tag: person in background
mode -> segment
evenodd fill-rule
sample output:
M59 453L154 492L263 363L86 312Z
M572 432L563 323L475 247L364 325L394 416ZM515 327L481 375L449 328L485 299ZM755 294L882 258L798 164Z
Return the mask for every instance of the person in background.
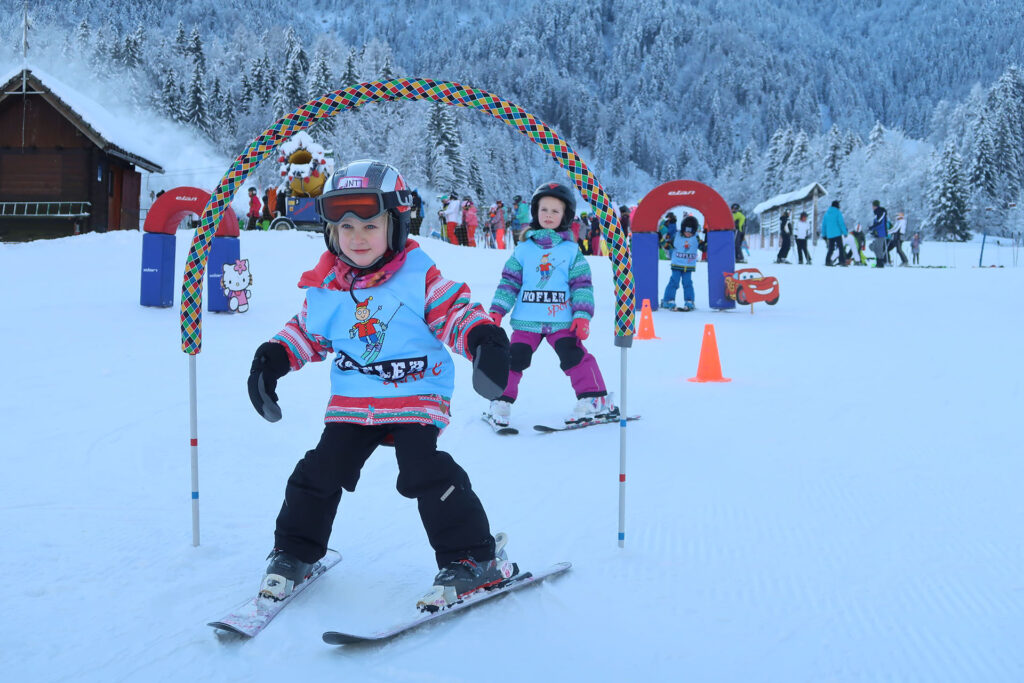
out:
M659 305L663 308L685 311L695 311L695 298L692 277L698 259L697 236L700 226L695 216L689 214L684 217L679 232L673 236L669 253L671 257L671 274L662 300ZM684 303L682 307L676 308L675 296L681 279L683 284Z
M742 247L745 236L744 226L746 218L738 203L731 204L732 215L734 220L735 238L735 263L746 263Z
M896 222L892 225L892 230L889 239L889 248L890 253L894 248L901 259L901 266L909 266L909 261L902 249L903 238L906 230L906 220L904 212L900 211L897 214Z
M443 211L445 217L446 227L446 238L450 244L456 245L460 244L458 232L461 232L462 220L462 210L458 195L453 192L449 195L448 200Z
M519 243L523 235L530 226L531 218L531 211L530 204L518 198L518 202L514 209L516 218L517 226L514 232L514 239L516 244Z
M472 200L467 197L463 202L462 206L463 216L463 222L465 233L464 240L467 245L471 247L476 247L476 241L475 237L479 222L477 208Z
M801 212L798 219L795 224L794 231L798 254L798 263L803 265L806 256L806 265L812 265L811 257L808 248L808 240L812 237L813 228L806 212Z
M844 258L844 250L842 239L848 233L843 216L841 212L839 200L835 200L824 214L822 225L822 235L827 241L828 245L825 266L842 265L848 265ZM834 251L837 257L837 262L833 264L832 257Z
M601 232L600 221L596 213L590 218L590 228L587 234L587 238L589 250L589 254L598 256L602 255L601 250Z
M247 221L246 230L253 230L257 229L261 213L261 203L255 187L248 188L249 202L249 206L247 214Z
M268 188L264 193L262 200L263 203L261 213L260 227L264 230L269 229L269 225L272 219L271 211L270 210L271 204L269 196L270 189Z
M876 199L872 201L873 213L873 222L869 229L874 236L871 247L876 256L876 268L883 268L887 259L888 253L887 241L888 239L888 227L889 221L887 215L886 209L880 205L880 201Z
M412 200L412 213L410 219L410 234L418 236L420 231L423 220L423 204L422 199L417 190L415 189L411 192Z
M504 315L509 315L512 328L508 382L503 394L491 402L487 420L500 427L508 427L512 403L516 401L521 378L541 342L546 340L560 360L560 368L570 381L577 399L572 414L565 419L566 425L618 417L618 409L606 387L596 359L582 344L588 337L594 309L593 288L589 263L572 240L569 228L575 209L575 197L570 187L551 181L540 186L531 197L531 221L521 241L505 264L489 310L491 317L499 326Z
M494 205L494 216L492 222L492 228L495 240L495 244L498 249L505 249L506 225L506 211L503 202L499 198Z
M915 232L911 240L911 245L913 265L919 265L920 247L922 240L920 232Z
M775 263L780 264L784 263L789 264L787 257L790 249L793 229L788 210L784 210L780 216L779 230L780 238L780 248Z
M856 242L856 248L854 264L863 266L867 266L867 258L865 253L866 239L861 224L857 223L852 231L852 233Z

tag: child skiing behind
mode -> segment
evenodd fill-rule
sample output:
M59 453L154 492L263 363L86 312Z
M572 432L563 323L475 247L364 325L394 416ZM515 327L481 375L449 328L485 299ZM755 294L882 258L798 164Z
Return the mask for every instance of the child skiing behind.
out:
M569 377L578 400L572 414L564 420L567 425L618 417L618 409L606 389L597 361L581 344L589 335L589 321L594 313L593 292L589 265L572 237L570 225L575 212L575 198L569 188L559 183L546 183L535 191L530 202L531 220L522 240L504 266L500 281L489 309L491 317L497 324L511 311L512 336L510 373L504 393L490 404L490 412L485 417L497 428L508 427L511 406L518 396L518 385L541 341L546 339L559 357L561 370Z
M259 593L266 599L281 601L309 576L313 565L324 556L343 489L353 493L366 459L382 444L393 445L399 468L397 488L402 495L415 500L439 569L432 588L417 604L423 610L436 611L479 589L498 584L519 572L505 555L503 533L496 544L483 507L466 473L449 454L437 449L438 434L449 422L455 368L443 344L474 362L474 388L489 400L501 395L508 377L509 343L505 332L491 321L464 284L445 279L415 241L407 239L412 197L397 169L381 162L365 160L351 163L334 174L316 206L326 222L325 235L328 250L298 283L307 293L301 311L255 353L248 382L249 397L258 413L272 423L282 418L275 387L283 375L331 355L331 395L319 443L298 462L287 483L284 502L276 521L274 548ZM370 302L381 317L371 318Z
M690 311L695 310L695 299L692 276L695 269L698 256L698 242L697 233L699 229L699 223L694 215L687 215L683 220L680 232L674 235L672 242L666 244L666 248L671 255L671 275L665 291L663 299L660 303L661 308L672 309L676 308L675 296L681 278L683 283L684 301L684 306L675 310Z

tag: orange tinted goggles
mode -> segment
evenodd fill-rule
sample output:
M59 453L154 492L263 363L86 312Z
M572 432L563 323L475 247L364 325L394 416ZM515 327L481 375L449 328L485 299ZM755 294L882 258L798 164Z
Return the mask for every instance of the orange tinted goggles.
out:
M321 195L318 199L318 210L322 218L329 222L335 223L340 221L346 214L351 213L363 220L371 220L383 214L386 210L381 194L362 191L357 193L333 194Z

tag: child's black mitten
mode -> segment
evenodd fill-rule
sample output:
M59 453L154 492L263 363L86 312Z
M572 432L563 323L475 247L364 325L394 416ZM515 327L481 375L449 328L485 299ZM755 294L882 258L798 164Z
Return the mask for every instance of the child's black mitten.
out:
M278 379L286 374L290 369L287 353L284 347L280 344L272 342L265 342L258 347L253 359L248 380L248 391L250 399L254 407L260 415L270 422L275 422L281 419L282 415L281 409L277 403L278 397L275 391Z
M473 386L475 391L487 400L495 400L502 395L507 385L510 363L510 344L505 329L493 324L479 324L472 328L467 337L467 344L473 356Z

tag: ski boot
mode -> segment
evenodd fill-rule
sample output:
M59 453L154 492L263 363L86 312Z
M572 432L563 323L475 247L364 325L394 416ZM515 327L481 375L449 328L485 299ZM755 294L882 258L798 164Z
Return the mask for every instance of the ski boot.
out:
M685 312L689 312L695 310L694 302L690 301L686 301L683 306L680 310Z
M490 403L488 417L494 426L501 428L508 427L510 422L510 415L511 403L503 400L492 400Z
M668 300L664 300L659 303L659 307L667 310L671 310L675 308L675 302Z
M504 548L507 543L507 535L499 532L495 537L495 559L484 562L478 562L470 557L451 562L440 570L434 578L434 584L429 592L417 602L417 608L423 612L433 612L450 607L478 590L487 590L498 586L519 573L518 565L508 561Z
M618 417L619 413L618 407L614 403L614 394L607 394L603 396L580 398L573 410L573 414L565 419L565 424L569 425L582 423L596 420L605 421Z
M286 552L275 548L268 556L270 563L267 568L259 592L260 597L280 602L290 595L296 586L300 584L308 578L315 563L306 563Z

